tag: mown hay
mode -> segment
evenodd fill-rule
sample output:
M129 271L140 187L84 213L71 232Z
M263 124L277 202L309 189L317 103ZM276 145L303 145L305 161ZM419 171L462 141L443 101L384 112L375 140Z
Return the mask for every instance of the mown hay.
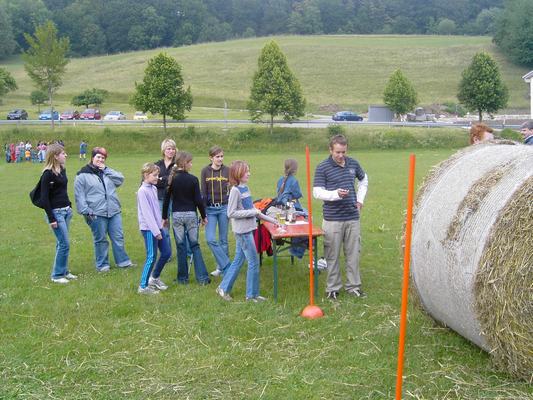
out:
M533 227L532 206L533 146L511 146L506 142L472 146L459 152L433 170L419 191L415 204L413 227L411 279L420 304L438 322L449 327L492 354L495 363L511 374L529 380L533 369L533 312L532 308L533 272L531 241Z
M501 368L532 382L533 378L533 213L533 177L530 177L515 193L494 225L479 265L474 284L475 300L475 309L496 364Z

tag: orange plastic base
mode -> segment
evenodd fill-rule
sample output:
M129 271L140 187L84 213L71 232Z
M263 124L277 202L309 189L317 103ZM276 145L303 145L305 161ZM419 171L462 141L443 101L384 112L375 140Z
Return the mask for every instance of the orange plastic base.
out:
M313 305L307 305L302 311L300 315L301 316L308 319L313 319L320 318L324 316L324 313L320 307Z

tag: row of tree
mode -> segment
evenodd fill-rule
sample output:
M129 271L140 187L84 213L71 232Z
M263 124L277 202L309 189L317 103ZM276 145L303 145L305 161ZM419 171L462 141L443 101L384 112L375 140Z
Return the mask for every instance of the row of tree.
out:
M499 31L498 42L505 46L510 39L506 32L516 29L506 23L512 19L509 14L526 16L533 6L530 0L395 0L112 0L0 0L0 57L28 49L24 34L34 32L36 27L51 19L56 25L61 36L70 37L72 55L79 56L112 53L168 46L177 46L209 41L222 41L233 38L288 34L453 34L490 35Z
M463 104L468 111L476 112L480 122L484 112L491 114L495 113L506 106L509 98L508 89L501 79L500 71L496 63L488 53L480 52L474 56L470 65L463 71L457 95L458 100ZM397 116L401 116L413 110L418 103L417 93L413 85L399 68L391 76L386 86L383 98L384 102Z

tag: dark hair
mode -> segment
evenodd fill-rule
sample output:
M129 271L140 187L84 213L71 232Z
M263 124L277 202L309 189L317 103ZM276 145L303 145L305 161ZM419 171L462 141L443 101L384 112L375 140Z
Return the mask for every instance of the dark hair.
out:
M212 146L209 150L209 157L213 157L222 152L223 152L223 150L220 146L216 145L214 146Z
M103 147L94 147L92 150L92 154L91 159L95 157L97 154L101 154L102 155L106 158L107 158L108 154L106 149Z
M329 142L329 146L331 150L332 149L335 144L343 145L341 146L346 146L348 143L346 137L343 135L339 134L332 137L331 138Z

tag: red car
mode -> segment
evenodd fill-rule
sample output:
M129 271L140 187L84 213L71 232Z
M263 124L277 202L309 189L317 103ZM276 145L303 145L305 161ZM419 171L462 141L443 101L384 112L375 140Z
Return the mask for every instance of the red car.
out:
M80 119L80 115L79 111L75 110L69 110L62 113L61 112L60 119L63 120L71 120Z
M87 120L99 120L101 119L101 115L99 110L95 109L87 109L82 113L80 115L80 119Z

